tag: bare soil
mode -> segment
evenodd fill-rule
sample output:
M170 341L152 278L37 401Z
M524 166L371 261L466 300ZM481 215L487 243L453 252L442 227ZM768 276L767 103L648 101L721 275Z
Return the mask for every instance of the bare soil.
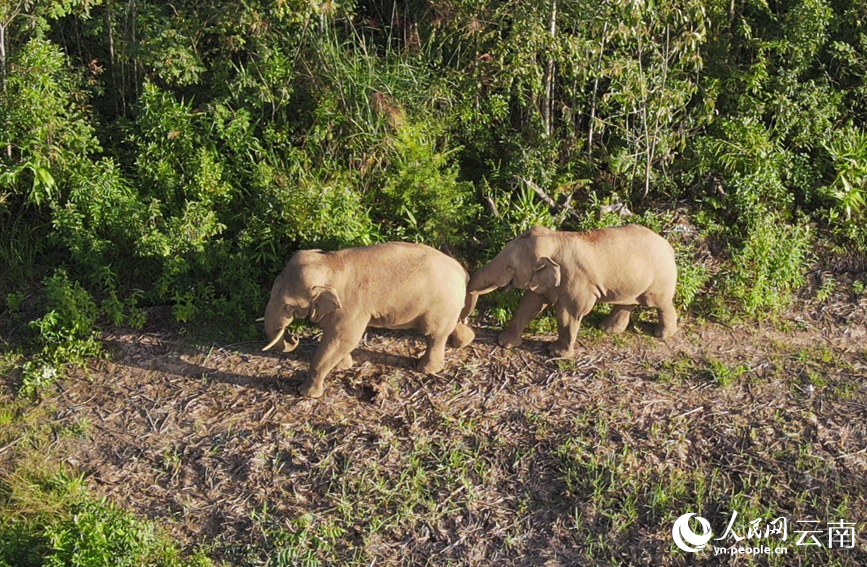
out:
M302 399L296 392L316 345L316 336L304 336L297 351L289 355L260 353L261 343L201 345L170 332L112 332L103 338L109 356L73 373L56 400L62 422L85 424L88 435L64 443L64 459L87 473L94 490L164 527L189 547L203 545L215 560L229 564L279 564L279 551L291 545L326 564L405 565L639 565L734 564L739 560L684 554L672 545L671 524L683 512L701 512L720 531L734 509L748 522L750 509L798 519L857 521L856 548L812 555L790 543L792 565L832 560L847 565L867 565L867 387L867 299L840 298L825 304L803 304L776 322L731 326L686 319L677 335L664 342L649 336L646 322L615 338L585 329L574 361L550 360L545 345L553 337L535 336L513 351L498 347L495 329L479 328L477 341L461 351L448 350L446 369L438 376L413 371L413 358L423 349L420 337L400 332L369 332L355 355L354 368L330 375L321 400Z

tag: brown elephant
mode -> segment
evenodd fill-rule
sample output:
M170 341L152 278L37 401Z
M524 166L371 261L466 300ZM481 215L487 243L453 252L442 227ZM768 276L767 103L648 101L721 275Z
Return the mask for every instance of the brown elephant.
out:
M548 347L553 356L571 357L580 323L597 302L614 304L613 312L602 322L602 329L617 334L626 329L632 311L638 305L656 308L660 314L656 335L666 339L677 330L677 315L673 304L677 275L674 250L662 236L642 226L630 225L585 232L558 232L542 227L534 227L511 241L491 262L474 273L468 285L467 305L462 315L462 321L475 305L478 296L508 285L527 291L523 297L507 328L499 336L498 341L504 347L516 347L522 342L521 335L527 324L549 304L556 305L559 338Z
M366 328L415 329L427 337L427 349L418 361L417 370L434 374L444 367L444 351L447 340L459 348L471 342L476 337L472 329L458 320L465 303L468 274L457 261L426 245L396 242L330 252L303 250L294 254L274 283L264 318L265 329L270 342L263 350L268 350L281 342L284 353L295 349L298 343L297 337L287 343L284 338L286 327L296 318L306 318L322 327L322 338L311 363L308 377L299 389L303 396L321 397L325 377L335 368L346 369L352 365L351 352L359 343Z

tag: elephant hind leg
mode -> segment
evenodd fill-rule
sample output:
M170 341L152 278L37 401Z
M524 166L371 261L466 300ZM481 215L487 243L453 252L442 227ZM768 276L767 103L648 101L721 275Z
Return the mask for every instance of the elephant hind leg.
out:
M449 335L441 334L426 336L427 345L427 349L417 363L417 369L421 372L431 374L435 374L443 369L445 361L445 347Z
M619 334L626 330L630 320L631 313L635 309L636 305L615 305L610 315L600 323L601 329L608 333L615 334Z
M459 349L471 343L475 338L475 334L472 328L465 324L464 323L458 322L455 328L449 336L449 345L454 348Z
M657 307L659 318L659 323L655 331L656 336L664 339L674 335L678 327L678 318L673 303L669 302L668 304Z
M351 368L353 364L353 359L351 355L352 354L348 354L335 366L334 370L338 371L347 370Z
M678 317L673 303L674 289L673 285L665 290L652 293L648 293L638 298L639 304L649 307L657 309L659 322L654 332L655 336L664 339L670 337L677 331L678 325Z

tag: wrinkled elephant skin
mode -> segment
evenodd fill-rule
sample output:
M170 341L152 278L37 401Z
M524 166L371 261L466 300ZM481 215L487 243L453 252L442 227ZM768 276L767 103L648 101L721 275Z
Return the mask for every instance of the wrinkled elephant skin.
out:
M265 350L278 345L285 351L293 350L299 341L293 339L288 344L283 334L295 318L306 318L322 327L322 338L311 363L307 380L299 388L303 396L318 397L323 394L325 377L334 369L346 369L352 366L351 352L359 343L367 326L394 329L416 329L426 337L428 347L416 365L421 372L436 373L443 368L446 341L459 348L469 343L475 338L474 331L459 319L465 305L468 274L457 261L428 246L408 243L386 243L378 245L327 252L316 250L302 250L294 254L274 283L264 319L265 331L270 341Z
M468 294L463 317L472 309L478 296L509 285L526 291L507 328L499 335L499 343L507 348L521 345L521 336L528 323L551 303L556 307L559 339L548 347L551 354L558 357L574 356L574 344L581 321L597 302L613 304L612 311L601 327L612 334L626 330L632 310L639 305L658 309L659 319L656 335L666 339L677 330L677 315L673 304L677 275L674 250L662 236L642 226L630 225L585 232L559 232L541 227L534 227L510 242L491 262L474 273L468 285Z

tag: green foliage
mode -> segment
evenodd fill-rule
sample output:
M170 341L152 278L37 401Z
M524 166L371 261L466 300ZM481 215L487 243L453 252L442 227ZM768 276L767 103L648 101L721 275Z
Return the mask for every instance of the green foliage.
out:
M481 263L517 234L535 224L579 230L628 222L603 208L621 204L643 215L634 221L668 231L662 210L685 207L706 229L696 242L712 237L729 256L715 258L714 274L698 260L705 252L675 239L681 276L677 301L686 308L717 274L722 303L750 314L786 304L808 261L805 226L816 227L816 236L863 251L867 145L864 134L867 115L867 42L859 5L800 0L770 8L764 3L532 1L517 4L463 1L391 7L374 3L178 3L168 6L148 0L132 4L31 1L0 8L3 49L0 98L0 278L4 298L11 292L31 296L58 265L99 302L103 322L142 325L145 306L170 305L177 321L197 328L259 337L251 322L260 313L268 285L292 251L302 247L336 248L395 239L447 245L471 264ZM47 340L71 331L42 310L36 331ZM34 381L49 382L54 364L31 367ZM543 200L529 184L536 183L556 204ZM790 253L777 250L791 236Z
M61 199L62 180L78 167L86 156L99 149L94 127L90 122L85 111L80 77L68 68L66 57L56 45L42 39L32 39L9 59L9 68L16 71L5 76L4 88L0 92L0 146L6 150L0 153L0 202L9 200L13 206L53 204Z
M21 395L32 396L42 389L51 385L66 365L83 363L87 358L101 353L101 347L97 341L95 324L98 313L97 307L90 295L77 281L71 281L65 270L58 270L55 274L44 281L46 297L45 302L47 312L42 317L31 322L30 326L37 334L38 343L41 348L37 355L23 364Z
M706 372L709 376L711 380L720 386L727 386L731 384L747 373L748 368L742 365L731 365L715 358L706 359L707 368Z
M320 522L311 514L304 514L291 521L288 529L270 517L266 506L261 512L253 512L252 520L261 528L268 538L268 546L274 548L264 565L268 567L288 567L296 565L315 567L322 565L321 557L336 557L336 548L345 530L331 520Z
M205 567L213 564L203 554L196 554L187 559L182 557L176 546L164 535L158 533L152 523L140 520L103 499L96 499L89 495L83 477L69 475L62 471L26 470L13 478L0 480L0 567L94 567L151 565L155 567Z
M526 183L522 183L519 189L511 193L496 191L486 185L485 192L485 197L495 212L490 222L492 226L487 241L491 246L484 253L486 261L492 259L506 243L534 226L544 226L550 228L556 228L558 224L557 220L551 212L549 208Z
M834 202L828 213L828 218L834 227L856 242L867 244L863 226L864 213L867 206L867 133L862 129L849 127L835 131L832 138L826 141L825 148L831 156L836 174L834 180L825 190Z
M747 314L753 315L763 310L778 311L788 306L794 291L803 285L813 240L813 231L807 225L789 225L776 216L769 215L753 229L741 248L735 251L732 259L733 269L723 283L724 294L738 301Z
M470 183L457 181L457 170L450 157L461 148L455 148L447 152L438 152L435 146L438 135L437 129L430 123L411 124L404 122L397 124L394 141L394 156L393 173L388 173L383 190L393 201L388 218L400 218L403 225L390 231L392 237L419 240L425 239L437 243L456 241L461 231L475 216L477 205L471 202L472 190Z
M675 302L681 309L687 309L693 305L699 294L709 282L712 276L711 270L694 252L694 245L680 241L673 242L675 250L678 278L675 298Z

